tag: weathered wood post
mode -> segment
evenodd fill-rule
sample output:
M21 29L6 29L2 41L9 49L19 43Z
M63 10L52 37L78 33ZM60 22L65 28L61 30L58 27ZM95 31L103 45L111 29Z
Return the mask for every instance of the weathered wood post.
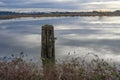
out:
M43 66L44 67L48 66L52 64L52 65L55 64L55 44L54 31L54 27L51 25L45 25L43 26L42 27L42 31L41 40L42 38L41 43L42 43L41 50L41 55Z

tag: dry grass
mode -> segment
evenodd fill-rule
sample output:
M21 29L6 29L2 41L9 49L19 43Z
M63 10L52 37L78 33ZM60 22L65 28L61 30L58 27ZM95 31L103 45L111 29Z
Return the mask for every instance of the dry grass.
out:
M89 62L85 61L86 60L73 59L68 62L63 62L50 67L50 66L44 69L44 73L43 70L36 67L34 63L28 63L21 58L18 58L10 62L6 62L2 61L0 63L0 80L120 80L120 73L118 69L116 67L109 64L105 61L98 58L94 59ZM46 75L43 75L44 74Z

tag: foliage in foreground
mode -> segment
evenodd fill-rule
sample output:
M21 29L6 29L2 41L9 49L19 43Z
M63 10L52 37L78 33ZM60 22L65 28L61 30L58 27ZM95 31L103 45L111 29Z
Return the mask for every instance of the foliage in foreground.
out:
M34 63L28 63L22 59L20 58L16 58L18 59L13 60L10 62L0 61L0 80L120 80L120 73L118 69L116 67L109 64L105 61L98 58L94 59L89 62L85 61L86 60L72 59L71 61L67 62L63 62L50 67L51 66L46 67L43 72L43 70L37 67L36 67Z

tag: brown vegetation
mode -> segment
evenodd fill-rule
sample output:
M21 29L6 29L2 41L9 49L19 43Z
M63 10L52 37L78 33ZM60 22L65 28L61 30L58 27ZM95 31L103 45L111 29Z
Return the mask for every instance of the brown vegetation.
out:
M116 14L111 12L112 13L108 12L110 13L103 12L99 13L89 13L85 12L87 13L74 13L66 14L68 13L61 14L57 13L59 14L51 14L53 13L47 14L23 14L9 15L0 15L0 19L10 19L15 18L28 17L35 17L33 18L38 17L68 17L81 16L120 16L120 14Z
M63 61L63 62L50 67L50 66L45 68L43 73L43 69L36 67L36 64L32 63L28 63L21 58L18 58L9 62L0 61L0 80L120 80L120 73L116 66L113 66L109 64L105 61L100 59L97 56L96 59L94 59L89 62L86 61L81 59L73 59L68 62Z

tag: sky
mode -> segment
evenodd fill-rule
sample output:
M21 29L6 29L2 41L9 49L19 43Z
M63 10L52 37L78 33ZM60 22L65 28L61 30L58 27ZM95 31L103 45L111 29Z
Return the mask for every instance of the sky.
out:
M86 11L91 10L116 10L120 9L120 0L0 0L0 10L12 10L17 11L15 10L20 11L67 11L65 10L69 11L73 11L88 10Z

